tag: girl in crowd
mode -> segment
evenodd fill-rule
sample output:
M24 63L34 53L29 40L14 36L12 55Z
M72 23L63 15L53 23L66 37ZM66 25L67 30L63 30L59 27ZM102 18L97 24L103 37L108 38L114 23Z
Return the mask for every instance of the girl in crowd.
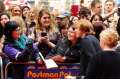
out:
M99 38L99 35L103 29L104 30L106 28L104 22L103 24L103 20L102 16L98 15L99 14L94 14L91 18L91 20L90 20L93 25L93 26L95 33L96 38L100 39Z
M5 25L10 19L10 18L9 14L8 14L4 12L0 14L0 52L2 52L2 50L4 39L4 35L3 37Z
M6 64L7 60L5 56L4 58L5 55L2 50L3 46L4 38L4 30L6 22L7 22L11 19L10 18L9 14L8 14L4 12L3 11L0 15L0 57L1 55L3 59L3 63Z
M28 37L29 38L34 38L35 41L36 39L35 38L36 34L35 29L37 25L37 18L36 14L37 16L37 12L36 8L31 8L28 14L28 18L26 20L26 25L27 31L26 29L26 34Z
M0 38L2 38L3 34L4 26L5 28L5 23L9 21L10 19L10 18L9 14L3 12L3 13L0 14Z
M28 6L27 6L23 6L22 9L22 17L25 22L27 18L28 18L30 9Z
M32 7L34 8L29 8L28 6L24 6L22 9L22 17L25 23L26 27L26 33L24 34L26 34L28 38L33 38L34 41L35 39L35 34L36 36L35 28L37 24L37 20L36 22L37 19L36 14L37 16L37 12L36 8Z
M55 25L53 24L51 16L48 10L43 9L39 12L38 17L38 25L36 29L36 36L38 40L39 38L39 46L38 46L40 51L42 52L45 57L51 49L51 48L55 47L55 45L57 41L57 31Z
M24 35L26 33L26 29L24 21L22 17L22 13L21 6L17 5L13 5L11 11L11 20L14 20L14 18L16 22L19 22L20 26L19 24L20 28L20 29Z
M11 9L11 14L12 18L14 16L21 16L21 7L18 5L13 5Z
M10 17L8 13L3 12L1 13L0 14L0 56L2 57L3 65L3 70L4 70L6 65L9 61L8 57L6 55L3 51L4 50L2 50L5 36L4 35L4 31L5 25L10 19ZM3 72L4 74L4 71Z
M21 34L20 31L19 24L18 26L17 22L13 21L10 21L6 23L4 31L6 32L4 32L5 36L5 40L3 49L4 53L6 53L12 62L13 61L25 61L32 60L36 61L34 60L39 60L39 57L37 47L33 44L32 40L28 39L26 36ZM30 55L31 57L31 58L29 57Z
M23 62L32 61L36 61L38 64L40 60L39 53L38 55L39 51L36 45L34 44L33 44L32 40L29 39L24 35L20 33L20 29L18 24L16 24L18 23L14 21L10 21L6 23L5 26L4 30L5 32L4 31L5 39L3 48L3 52L8 56L10 61L13 62ZM24 75L24 69L23 71L24 66L22 65L21 65L15 64L17 65L12 65L13 70L11 71L9 75L13 77L13 79L23 79ZM13 74L10 74L12 73L13 71ZM19 71L19 75L18 73Z

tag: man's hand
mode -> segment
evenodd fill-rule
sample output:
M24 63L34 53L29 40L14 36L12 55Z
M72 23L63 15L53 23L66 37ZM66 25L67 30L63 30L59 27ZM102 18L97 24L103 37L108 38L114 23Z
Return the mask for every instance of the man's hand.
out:
M65 60L64 56L58 55L56 55L50 58L52 59L56 62L60 62L61 63L65 61Z

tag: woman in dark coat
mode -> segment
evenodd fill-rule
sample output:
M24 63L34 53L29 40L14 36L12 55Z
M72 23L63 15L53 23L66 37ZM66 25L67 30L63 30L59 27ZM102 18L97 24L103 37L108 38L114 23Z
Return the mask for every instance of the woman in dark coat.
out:
M88 67L86 79L120 79L120 53L116 51L115 51L114 47L117 45L118 39L118 33L117 35L116 31L109 29L105 29L107 30L102 31L100 35L100 44L103 50L102 52L94 56L93 57L90 61Z
M57 46L56 44L55 48L53 48L49 54L48 53L47 58L53 59L55 62L64 63L79 63L80 61L80 56L81 52L80 43L79 44L80 40L81 39L77 39L75 33L74 28L73 27L69 27L67 37L64 38L58 41Z

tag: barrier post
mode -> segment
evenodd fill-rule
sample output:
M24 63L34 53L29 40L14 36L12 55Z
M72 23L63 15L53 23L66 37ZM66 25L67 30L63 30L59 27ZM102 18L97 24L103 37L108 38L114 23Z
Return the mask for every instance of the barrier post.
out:
M0 75L1 79L4 79L3 72L3 63L1 55L0 58Z

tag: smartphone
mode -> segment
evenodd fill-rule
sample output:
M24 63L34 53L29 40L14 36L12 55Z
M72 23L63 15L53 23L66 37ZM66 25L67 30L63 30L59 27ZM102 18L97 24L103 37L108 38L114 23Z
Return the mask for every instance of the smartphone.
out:
M41 32L41 36L43 37L48 35L47 34L46 32Z

